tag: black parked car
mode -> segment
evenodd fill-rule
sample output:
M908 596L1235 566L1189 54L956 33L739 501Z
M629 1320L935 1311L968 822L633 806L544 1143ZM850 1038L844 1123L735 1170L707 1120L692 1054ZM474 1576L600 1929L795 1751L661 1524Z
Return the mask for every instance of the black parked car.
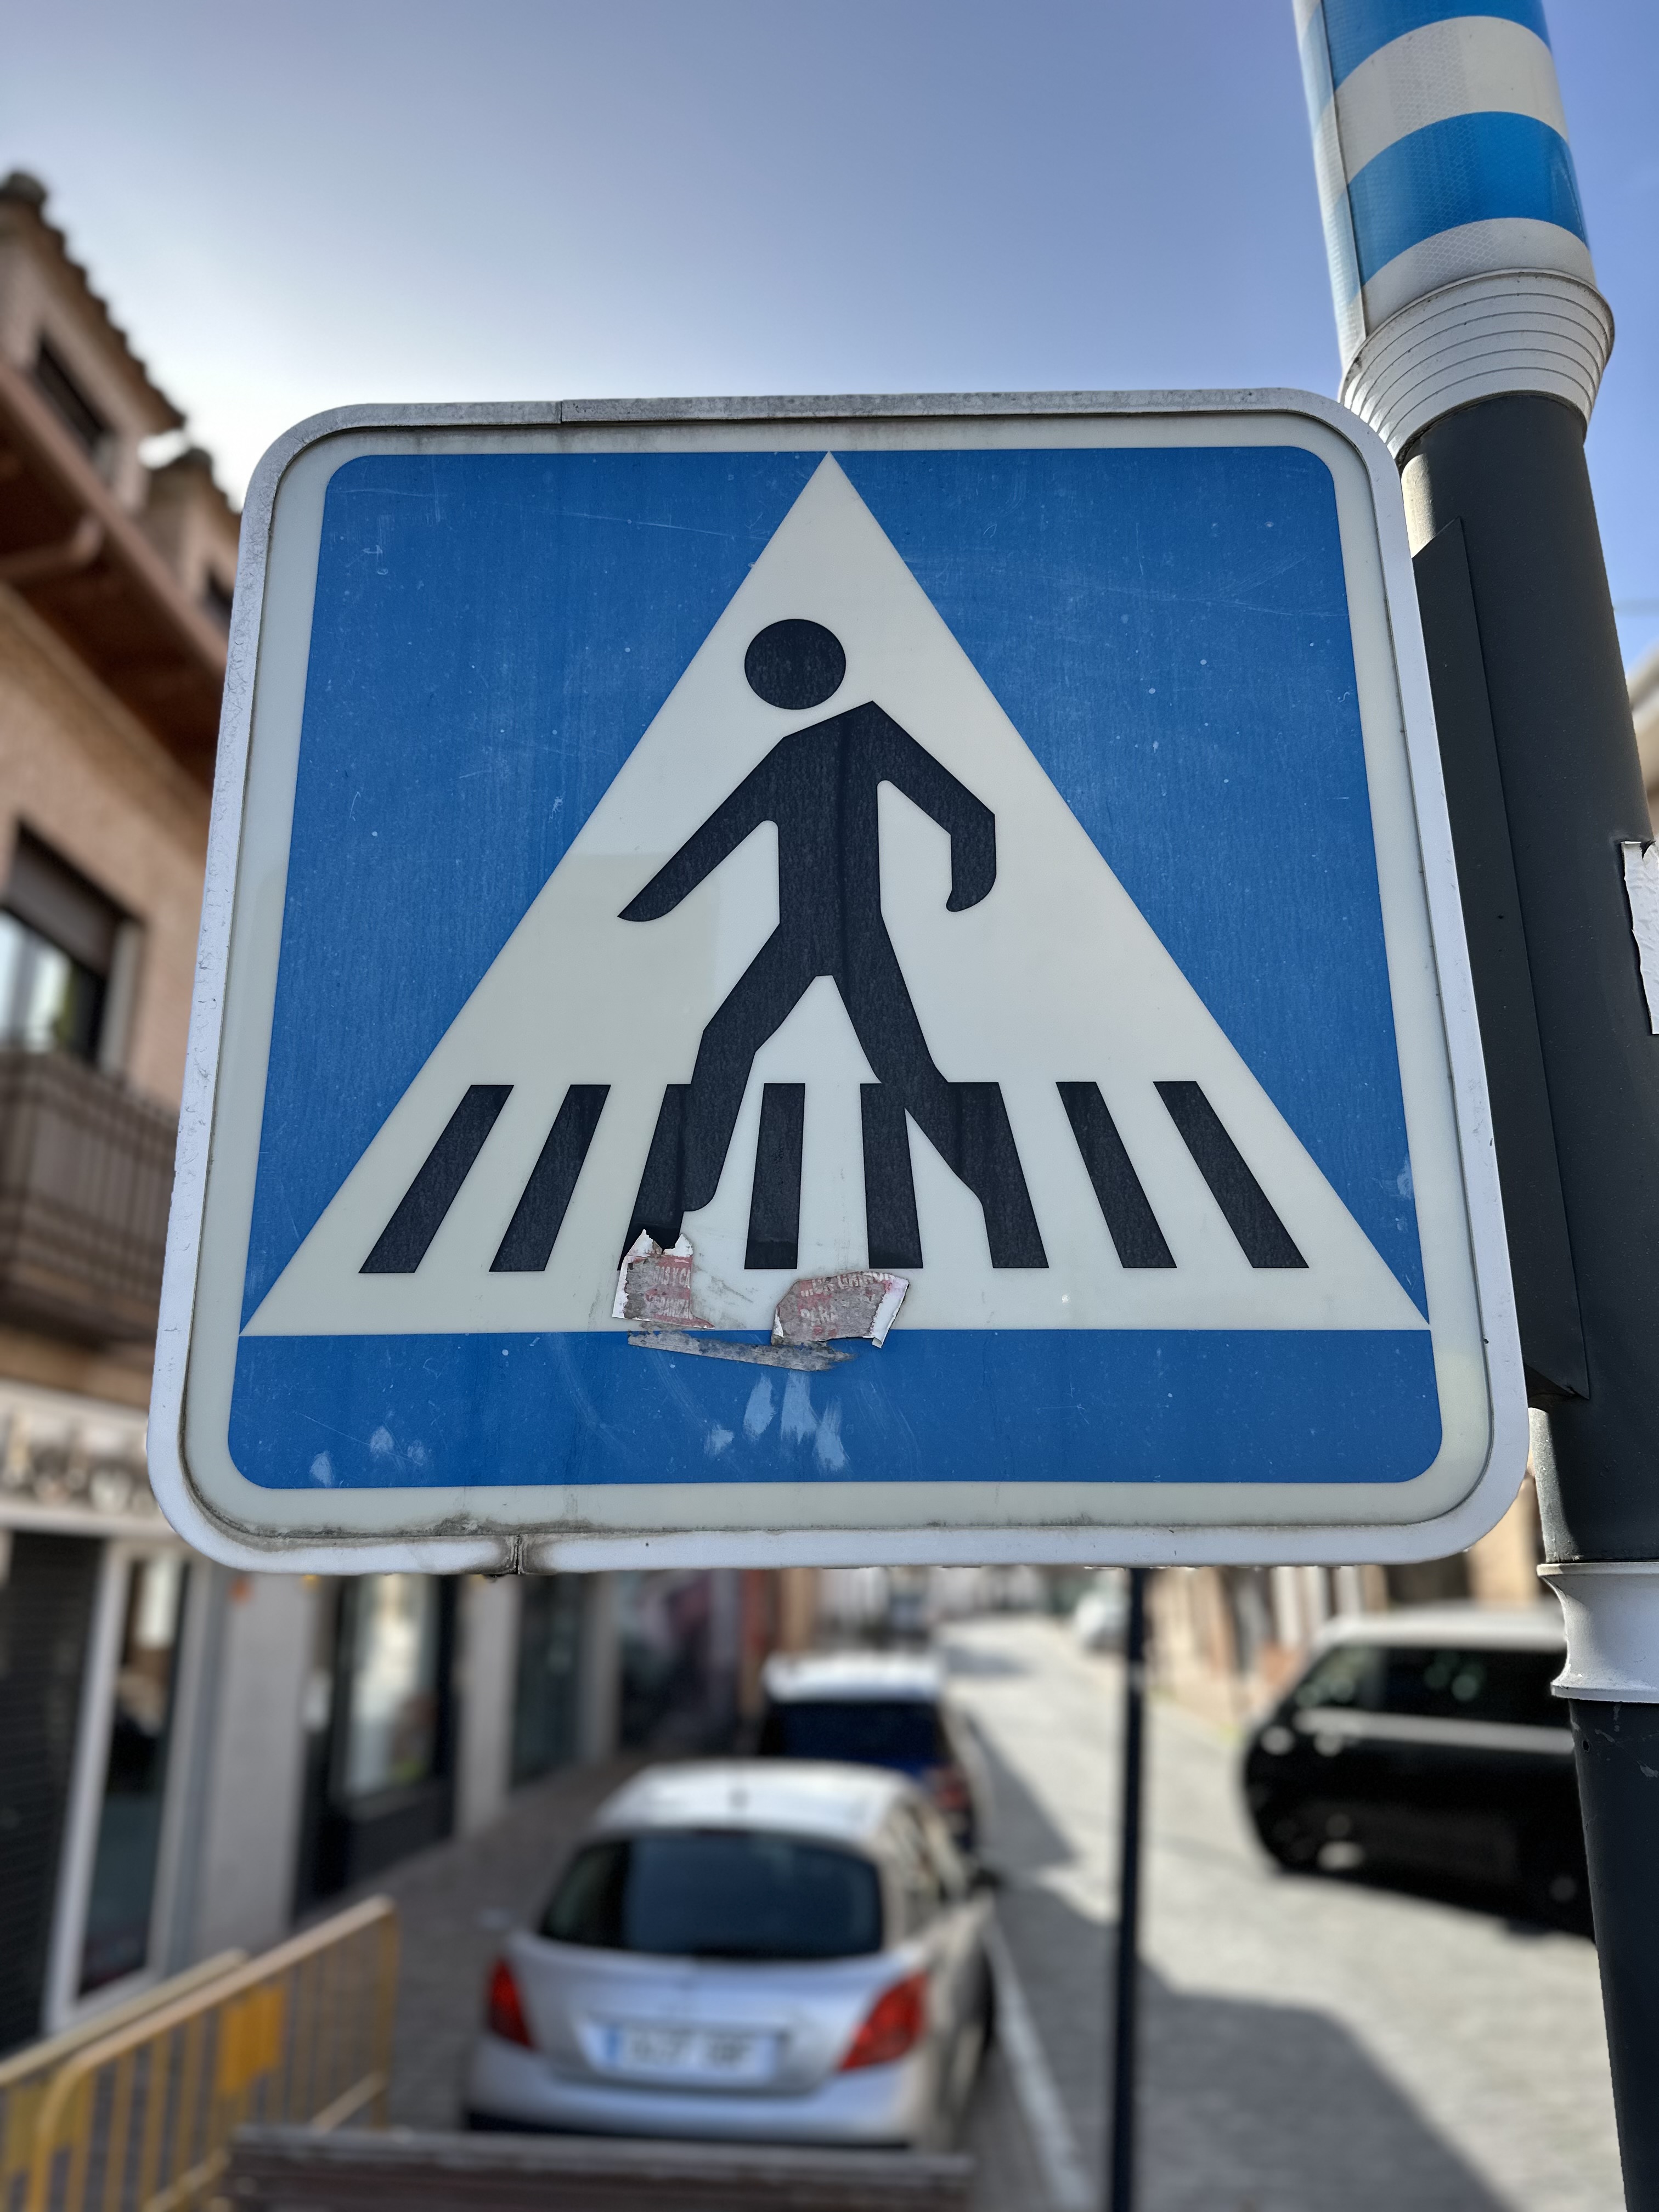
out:
M1262 1844L1285 1866L1378 1879L1503 1908L1589 1933L1584 1850L1567 1710L1548 1687L1565 1654L1560 1618L1553 1602L1512 1612L1462 1603L1341 1619L1324 1630L1304 1672L1250 1735L1243 1764L1245 1798Z

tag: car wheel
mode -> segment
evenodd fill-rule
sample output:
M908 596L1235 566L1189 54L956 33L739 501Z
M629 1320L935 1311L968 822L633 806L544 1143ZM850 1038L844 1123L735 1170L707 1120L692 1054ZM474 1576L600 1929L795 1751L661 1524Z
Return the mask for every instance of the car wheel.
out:
M1281 1804L1264 1806L1256 1814L1256 1826L1261 1842L1272 1857L1281 1866L1291 1870L1304 1870L1314 1866L1323 1839L1314 1832L1301 1812Z

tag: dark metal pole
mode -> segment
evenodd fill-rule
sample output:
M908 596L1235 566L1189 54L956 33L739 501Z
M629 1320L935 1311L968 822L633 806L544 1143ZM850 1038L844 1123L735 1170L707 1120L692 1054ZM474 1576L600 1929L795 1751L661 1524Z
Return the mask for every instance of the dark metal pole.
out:
M1650 825L1584 453L1584 434L1613 336L1611 311L1598 292L1540 9L1483 15L1459 0L1430 0L1405 15L1360 0L1296 0L1295 10L1344 366L1342 399L1382 434L1401 465L1503 1190L1549 1578L1564 1606L1568 1658L1557 1687L1570 1699L1626 2197L1634 2212L1659 2207L1659 1048L1627 900L1648 901ZM1425 69L1437 80L1433 118L1424 115ZM1455 73L1425 60L1458 44Z
M1651 835L1585 459L1582 416L1553 398L1529 392L1491 398L1441 418L1406 452L1403 476L1482 1033L1534 1418L1533 1452L1547 1554L1571 1592L1567 1675L1627 2203L1643 2212L1659 2207L1659 1780L1653 1578L1620 1566L1659 1559L1659 1062L1626 902L1620 846Z
M1139 1961L1139 1933L1144 1753L1146 1569L1128 1570L1129 1602L1126 1625L1118 1922L1114 1975L1114 2029L1107 2212L1133 2212Z

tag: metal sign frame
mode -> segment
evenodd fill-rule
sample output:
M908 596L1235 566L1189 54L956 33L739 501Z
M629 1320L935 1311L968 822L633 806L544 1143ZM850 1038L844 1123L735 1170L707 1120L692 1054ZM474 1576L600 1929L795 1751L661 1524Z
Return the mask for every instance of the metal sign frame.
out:
M1494 1524L1513 1498L1527 1462L1527 1413L1484 1073L1399 481L1386 447L1348 410L1305 392L1267 391L611 402L341 409L301 423L271 447L254 474L244 513L149 1435L152 1486L174 1529L207 1555L238 1567L340 1572L531 1571L732 1565L1033 1562L1156 1564L1410 1560L1461 1550ZM1298 444L1323 455L1337 483L1344 564L1371 565L1382 586L1361 688L1368 775L1376 757L1370 724L1381 712L1395 764L1395 817L1414 824L1414 850L1377 860L1417 918L1413 951L1397 958L1395 922L1388 920L1389 990L1437 1009L1438 1096L1452 1107L1463 1253L1449 1274L1474 1286L1453 1355L1468 1406L1482 1401L1483 1441L1464 1419L1461 1468L1397 1483L913 1483L879 1515L875 1484L590 1485L586 1489L265 1491L246 1480L213 1438L238 1330L222 1315L246 1237L228 1260L209 1232L210 1164L233 1158L249 1206L258 1128L248 1129L248 1081L262 1085L264 1046L228 983L252 893L237 886L258 831L245 830L254 720L282 687L295 751L324 486L335 467L366 451L771 451L802 443L813 445L1077 444ZM291 501L288 538L309 527L310 585L272 598L269 560L283 495ZM191 1370L198 1328L216 1327L226 1343ZM282 902L267 841L259 896ZM275 653L257 702L255 676L263 639ZM861 1492L857 1510L824 1504L836 1489ZM1387 678L1382 708L1364 702Z

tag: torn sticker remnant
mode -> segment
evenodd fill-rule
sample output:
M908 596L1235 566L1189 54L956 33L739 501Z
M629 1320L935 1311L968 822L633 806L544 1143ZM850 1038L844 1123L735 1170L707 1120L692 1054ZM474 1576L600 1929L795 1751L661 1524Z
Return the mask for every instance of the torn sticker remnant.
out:
M1651 1031L1659 1036L1659 847L1626 840L1621 846L1625 884Z
M680 1331L659 1330L646 1334L630 1334L628 1341L633 1347L685 1354L809 1372L824 1371L856 1357L851 1352L824 1348L762 1344L717 1335L690 1334Z
M643 1230L622 1261L612 1316L647 1330L703 1328L709 1325L695 1310L692 1290L693 1249L684 1236L665 1251Z
M810 1345L852 1337L866 1338L879 1349L908 1288L908 1278L881 1271L863 1269L799 1279L790 1286L775 1310L771 1337L775 1344Z

